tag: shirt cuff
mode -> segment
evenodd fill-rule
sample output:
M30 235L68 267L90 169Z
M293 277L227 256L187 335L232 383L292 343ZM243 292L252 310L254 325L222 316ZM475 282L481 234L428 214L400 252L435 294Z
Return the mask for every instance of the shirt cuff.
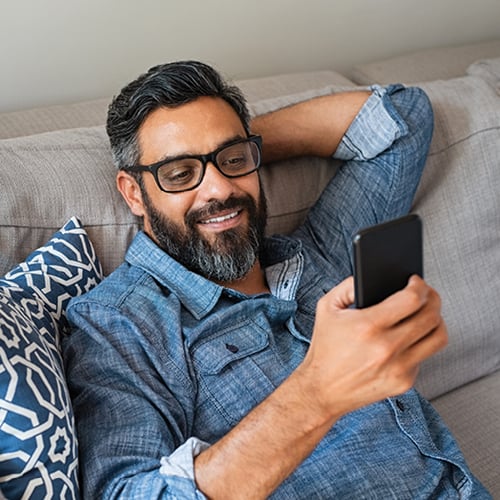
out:
M190 438L170 455L171 456L161 458L160 474L168 476L174 476L195 481L194 466L194 458L203 451L209 447L209 444L196 438Z
M356 116L346 132L333 156L334 158L342 160L357 160L364 161L374 158L391 146L396 139L402 137L408 133L408 127L394 107L390 99L390 94L405 88L401 84L384 87L377 85L370 86L372 93Z

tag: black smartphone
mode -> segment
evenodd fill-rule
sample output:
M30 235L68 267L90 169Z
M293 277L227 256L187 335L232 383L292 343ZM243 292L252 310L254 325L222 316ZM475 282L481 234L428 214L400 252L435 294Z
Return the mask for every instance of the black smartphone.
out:
M378 303L390 295L405 287L411 275L416 274L423 277L423 243L421 218L416 214L411 214L393 220L362 229L353 238L355 296L355 306L361 309Z

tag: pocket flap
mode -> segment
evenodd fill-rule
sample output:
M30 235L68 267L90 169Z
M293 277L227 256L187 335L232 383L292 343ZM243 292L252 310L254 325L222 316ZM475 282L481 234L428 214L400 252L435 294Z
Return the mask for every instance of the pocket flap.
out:
M229 364L263 350L269 343L268 333L255 320L247 319L221 331L207 339L200 342L193 350L192 354L193 360L201 372L207 374L218 374Z

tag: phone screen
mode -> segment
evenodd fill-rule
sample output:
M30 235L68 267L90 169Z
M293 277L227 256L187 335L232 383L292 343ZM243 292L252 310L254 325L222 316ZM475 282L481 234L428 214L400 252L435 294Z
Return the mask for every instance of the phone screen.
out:
M405 287L411 275L416 274L423 277L423 250L422 223L420 217L414 213L399 218L360 230L353 239L354 266L355 296L355 306L361 309L378 303L399 290Z

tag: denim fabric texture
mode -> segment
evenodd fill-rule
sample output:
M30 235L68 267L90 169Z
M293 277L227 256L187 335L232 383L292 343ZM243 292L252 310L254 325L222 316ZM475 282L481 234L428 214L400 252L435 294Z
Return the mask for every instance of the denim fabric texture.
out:
M290 236L269 237L261 256L272 293L252 297L222 287L192 273L165 254L141 231L132 242L123 264L90 293L72 301L67 314L75 329L64 343L64 355L79 433L83 493L86 498L204 498L194 482L193 456L224 435L286 379L301 362L309 346L318 298L352 273L351 240L357 229L408 213L420 178L432 134L432 109L422 90L399 86L377 87L350 127L335 155L346 161L309 214L306 223ZM380 498L490 498L469 470L452 436L429 404L414 389L405 394L357 410L338 421L313 452L271 497L280 499Z

